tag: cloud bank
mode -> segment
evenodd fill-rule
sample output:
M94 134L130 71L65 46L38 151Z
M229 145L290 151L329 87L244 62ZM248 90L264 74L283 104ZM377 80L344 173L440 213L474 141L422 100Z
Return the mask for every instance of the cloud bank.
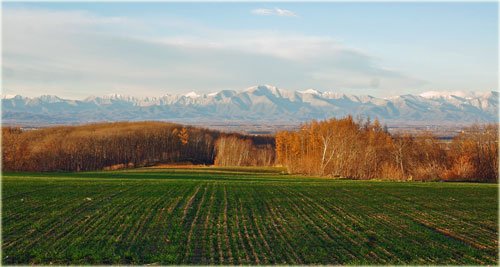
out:
M272 84L292 90L307 88L330 90L338 88L380 90L384 89L417 87L423 84L422 80L383 67L377 59L366 53L340 43L331 36L319 36L259 29L242 31L212 28L200 24L166 19L162 21L143 21L126 18L97 16L84 11L60 11L4 8L3 65L3 87L9 91L29 96L45 94L55 94L65 97L79 97L115 93L135 95L157 95L192 91L207 92L223 89L238 89L258 84ZM170 29L158 34L160 26Z
M262 8L258 8L251 11L252 14L262 16L270 16L275 15L273 16L292 17L297 17L296 13L292 11L284 9L277 8L271 9Z

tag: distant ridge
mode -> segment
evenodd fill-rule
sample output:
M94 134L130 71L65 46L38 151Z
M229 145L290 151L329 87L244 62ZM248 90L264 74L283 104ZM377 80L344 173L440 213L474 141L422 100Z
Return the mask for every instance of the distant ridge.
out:
M386 123L396 122L455 123L498 122L498 92L492 91L487 93L441 92L432 91L416 95L410 94L387 98L379 98L367 95L356 95L331 92L323 92L313 89L308 89L301 91L290 91L268 85L252 86L242 91L224 90L208 94L199 94L195 92L184 94L168 94L158 97L135 97L116 94L98 97L92 96L82 100L71 100L49 95L31 98L19 96L2 96L2 119L8 122L64 124L102 121L145 120L172 120L177 121L212 120L262 122L284 121L297 122L350 115L377 118Z

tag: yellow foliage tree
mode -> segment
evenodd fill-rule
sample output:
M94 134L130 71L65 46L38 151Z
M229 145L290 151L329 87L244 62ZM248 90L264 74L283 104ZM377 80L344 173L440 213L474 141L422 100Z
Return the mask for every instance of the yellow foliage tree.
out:
M187 145L189 140L189 135L188 131L184 126L178 134L178 138L179 136L182 145Z

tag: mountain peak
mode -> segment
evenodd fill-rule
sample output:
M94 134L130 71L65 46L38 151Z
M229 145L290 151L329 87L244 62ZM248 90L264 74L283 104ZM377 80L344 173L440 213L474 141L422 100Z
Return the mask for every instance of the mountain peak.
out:
M85 122L105 120L155 120L169 118L180 120L205 120L209 119L247 121L255 122L284 120L303 121L351 115L369 116L387 122L399 122L403 121L432 123L437 122L498 122L498 92L463 94L452 92L428 92L417 95L408 94L390 98L381 98L359 95L348 95L329 91L323 92L313 89L308 89L301 91L289 91L268 85L258 85L242 91L224 90L207 95L195 93L165 95L161 97L143 97L139 98L117 94L100 97L90 97L79 101L63 99L56 96L43 96L32 98L17 96L13 98L2 98L3 111L8 112L10 120L23 120L27 114L42 114L49 118L53 118L51 122L61 123L61 118L65 116L64 122Z
M300 93L305 94L309 94L320 95L323 93L319 91L311 88L303 91L297 91Z
M254 86L246 89L246 90L242 91L244 92L259 95L269 95L269 94L273 95L277 97L283 97L283 95L287 95L287 91L280 89L278 89L278 87L270 85L257 85L259 86Z
M22 99L23 97L19 95L5 94L3 96L2 94L2 99Z
M184 95L185 97L192 98L197 98L201 96L202 95L200 95L193 91L190 92Z
M483 92L465 91L428 91L420 94L419 96L426 98L432 99L443 98L457 97L467 99L471 99L481 97L486 97L494 91L490 92L482 93Z
M45 102L53 103L58 102L64 101L62 99L55 95L42 95L38 98L41 100Z

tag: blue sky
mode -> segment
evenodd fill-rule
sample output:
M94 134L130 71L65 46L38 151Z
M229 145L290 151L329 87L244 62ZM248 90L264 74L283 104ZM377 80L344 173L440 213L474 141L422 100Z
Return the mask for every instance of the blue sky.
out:
M257 84L270 84L293 91L314 88L319 90L385 96L430 91L479 91L498 90L498 3L218 3L3 3L3 93L32 96L50 94L74 98L115 93L142 96L155 96L193 91L205 93L226 89L240 90Z

